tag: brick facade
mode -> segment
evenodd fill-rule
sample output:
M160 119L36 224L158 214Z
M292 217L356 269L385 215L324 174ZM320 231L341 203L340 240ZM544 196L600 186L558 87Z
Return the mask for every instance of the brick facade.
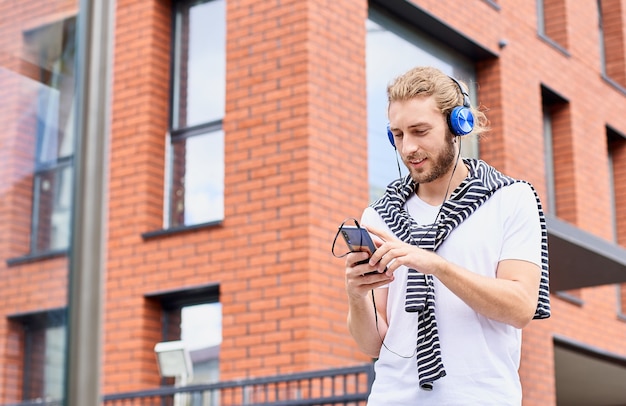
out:
M225 219L220 225L143 238L141 234L163 228L165 145L169 111L171 4L169 0L117 0L112 93L108 231L103 349L103 394L156 387L160 382L153 349L161 337L161 308L145 294L218 283L223 311L223 339L220 351L220 378L224 380L351 365L369 361L358 350L347 332L342 262L332 257L329 249L337 227L345 217L358 217L368 201L365 44L368 4L367 0L227 0L225 151ZM543 198L547 192L544 167L541 86L545 85L568 101L568 109L554 112L554 151L557 213L551 213L605 240L613 240L613 211L610 193L606 126L626 135L626 93L602 79L598 27L596 2L543 1L550 7L545 32L558 47L537 35L536 2L472 0L460 7L456 0L412 0L414 4L498 57L477 62L478 102L487 108L492 130L480 144L480 156L509 175L530 180ZM551 319L533 322L524 331L521 373L525 405L555 405L553 339L556 334L626 358L626 323L617 316L624 308L613 285L580 290L581 306L553 295ZM20 329L5 316L64 306L67 258L57 257L10 265L1 262L0 317L0 403L19 400L23 349ZM0 237L0 251L6 260L28 253L33 146L19 136L22 129L13 126L2 142L0 169L4 183L0 219L6 233ZM614 152L614 183L617 242L626 247L626 147L619 141ZM0 65L29 78L29 65L16 59L19 32L6 12L0 27L14 41L0 40ZM607 74L623 87L626 74L623 39L624 14L619 21L607 21L606 29L619 31L609 53ZM10 124L21 93L7 91L0 114ZM18 11L39 24L59 17L59 12L23 8ZM624 10L626 0L610 0L604 8ZM65 15L76 12L68 5ZM9 2L0 1L2 11Z

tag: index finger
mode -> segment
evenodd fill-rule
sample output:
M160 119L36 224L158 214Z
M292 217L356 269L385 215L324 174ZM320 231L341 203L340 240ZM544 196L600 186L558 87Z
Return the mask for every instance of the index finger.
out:
M378 228L369 226L369 225L364 226L367 230L367 231L374 235L380 241L375 241L375 243L378 242L377 246L379 246L383 243L387 241L392 241L398 239L396 237Z

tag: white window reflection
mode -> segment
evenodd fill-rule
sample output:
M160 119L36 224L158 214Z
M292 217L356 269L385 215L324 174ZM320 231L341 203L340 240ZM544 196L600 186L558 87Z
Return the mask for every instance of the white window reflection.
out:
M217 302L182 307L181 312L180 338L189 352L189 356L193 365L193 378L191 382L197 384L219 382L219 353L222 340L222 304ZM192 394L191 405L220 405L219 392L203 393Z
M44 375L44 399L63 399L64 370L66 339L66 326L51 327L45 330L45 344Z
M187 86L181 90L187 93L186 111L186 127L222 119L225 109L225 45L225 1L212 1L207 3L194 6L189 13L189 55L187 68Z
M220 220L224 215L224 135L222 131L199 135L173 142L174 167L173 172L176 177L173 182L174 205L172 215L175 221L186 225L203 223Z

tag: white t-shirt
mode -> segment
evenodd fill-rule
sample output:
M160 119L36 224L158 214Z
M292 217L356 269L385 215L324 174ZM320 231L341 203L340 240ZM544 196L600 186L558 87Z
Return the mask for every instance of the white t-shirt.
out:
M367 406L414 405L482 405L520 405L522 395L518 372L521 348L521 330L509 325L486 318L473 310L435 278L435 309L443 363L447 375L435 381L431 392L419 388L415 352L417 332L417 313L408 313L404 311L407 268L402 266L395 273L395 280L388 285L387 319L390 325L379 358L375 364L376 377ZM520 182L500 189L452 232L436 252L449 261L476 273L495 278L498 261L509 259L525 260L541 266L541 229L535 196L528 184ZM405 207L418 224L432 224L440 207L429 205L414 195L406 203ZM373 208L369 207L363 212L362 223L390 231Z

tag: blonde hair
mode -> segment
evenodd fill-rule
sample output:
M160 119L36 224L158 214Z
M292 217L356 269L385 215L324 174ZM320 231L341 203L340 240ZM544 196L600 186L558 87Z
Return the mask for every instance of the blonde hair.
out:
M405 101L422 96L433 96L441 113L448 117L453 109L458 106L463 106L464 100L464 96L455 80L438 69L431 67L416 67L394 79L387 87L388 103L399 101ZM474 116L474 126L471 135L479 136L483 133L489 130L489 122L485 114L476 108L469 106ZM459 81L460 85L467 89L467 86Z

